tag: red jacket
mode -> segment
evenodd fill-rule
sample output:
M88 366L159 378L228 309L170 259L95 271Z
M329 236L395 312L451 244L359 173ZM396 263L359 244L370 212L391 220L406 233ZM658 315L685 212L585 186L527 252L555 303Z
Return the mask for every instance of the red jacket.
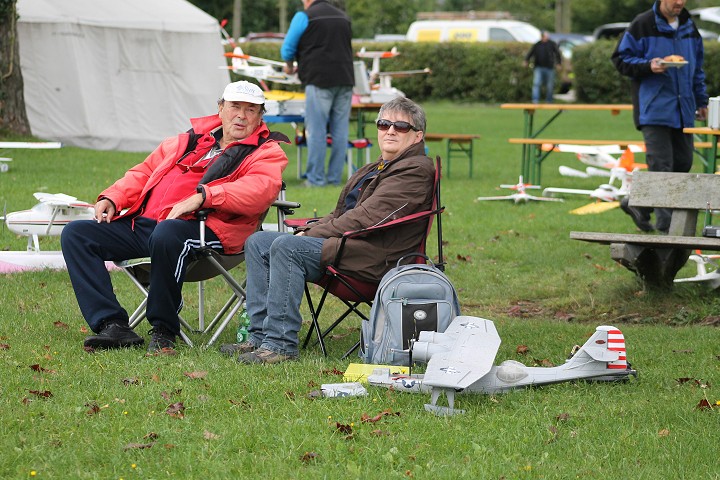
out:
M202 207L216 210L208 217L207 225L219 238L226 254L240 253L247 237L254 232L263 214L277 197L282 185L282 173L288 162L287 157L276 140L268 140L247 156L231 174L205 184L206 199ZM128 210L114 219L141 214L147 195L167 171L173 168L178 159L185 153L190 137L190 133L182 133L165 140L141 163L128 170L124 176L100 194L98 199L105 197L114 203L116 211ZM208 133L222 124L217 114L190 120L195 134ZM261 137L267 136L269 132L264 122L259 127ZM168 214L168 210L161 213L160 221ZM183 218L194 218L189 214Z

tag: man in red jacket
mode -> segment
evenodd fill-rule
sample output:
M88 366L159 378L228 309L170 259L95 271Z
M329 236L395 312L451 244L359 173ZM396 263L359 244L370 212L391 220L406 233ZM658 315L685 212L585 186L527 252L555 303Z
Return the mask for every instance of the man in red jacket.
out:
M218 102L218 114L191 120L192 127L189 131L164 140L143 162L133 167L121 178L99 195L95 208L95 220L70 222L62 232L61 243L69 274L82 314L95 334L86 338L84 345L90 348L118 348L143 344L144 339L130 328L128 315L115 296L104 262L149 256L152 263L146 316L152 327L148 353L173 347L180 330L178 315L182 307L182 288L186 266L200 244L199 225L193 214L200 208L212 208L206 227L206 245L228 254L239 252L265 212L276 198L282 185L282 174L288 160L278 142L288 142L287 136L269 131L263 120L265 98L260 87L245 81L228 84Z

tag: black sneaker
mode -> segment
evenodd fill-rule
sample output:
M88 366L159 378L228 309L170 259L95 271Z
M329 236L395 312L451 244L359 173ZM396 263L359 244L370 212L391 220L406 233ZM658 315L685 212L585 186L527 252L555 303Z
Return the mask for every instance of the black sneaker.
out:
M107 323L100 332L95 335L89 336L84 340L84 346L88 348L99 349L112 349L136 346L144 343L144 339L136 333L127 325L115 323Z
M646 232L650 232L654 231L654 226L650 223L649 218L645 218L641 211L636 208L629 206L629 201L628 197L624 197L620 202L620 206L623 211L630 216L635 224L641 231Z
M147 351L148 354L155 354L166 349L173 350L175 346L176 335L162 328L157 328L157 327L150 330L151 338Z

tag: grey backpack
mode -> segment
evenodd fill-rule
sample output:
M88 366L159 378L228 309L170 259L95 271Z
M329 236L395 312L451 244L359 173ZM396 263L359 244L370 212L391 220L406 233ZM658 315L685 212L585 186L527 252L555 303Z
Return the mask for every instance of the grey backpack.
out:
M459 302L456 290L445 274L440 270L423 254L411 254L400 259L396 267L386 273L380 283L370 312L369 321L362 322L362 338L360 356L365 363L399 365L410 365L409 350L411 339L416 339L420 331L431 331L444 332L454 318L460 314ZM431 264L417 264L399 265L404 258L422 256Z

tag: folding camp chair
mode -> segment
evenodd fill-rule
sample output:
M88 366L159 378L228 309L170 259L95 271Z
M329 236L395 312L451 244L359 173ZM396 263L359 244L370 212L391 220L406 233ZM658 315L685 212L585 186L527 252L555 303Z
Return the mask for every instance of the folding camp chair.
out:
M305 285L305 294L311 316L312 323L303 343L303 349L307 347L314 333L316 337L324 356L328 356L324 339L346 318L353 313L358 316L364 321L369 321L369 317L359 308L362 304L371 307L380 282L369 282L357 279L346 273L340 272L337 267L340 263L346 241L351 238L370 235L376 231L394 228L416 222L427 222L425 233L414 251L425 254L426 248L426 243L432 228L433 218L437 217L437 228L438 268L443 269L444 265L442 249L442 230L441 213L445 210L441 203L440 193L441 161L439 155L436 159L436 167L432 205L430 210L417 213L403 217L381 225L344 233L338 252L332 264L328 265L324 275L316 284L324 289L316 306L313 301L308 284ZM321 329L319 318L329 294L336 297L345 304L346 309L326 330ZM341 358L346 358L360 346L362 338ZM423 257L416 257L415 262L425 261ZM295 220L290 224L298 224Z
M189 332L207 334L214 332L206 345L212 345L222 333L246 299L245 282L240 283L228 272L244 261L244 251L234 254L223 254L205 245L205 222L211 210L205 209L197 212L197 217L200 221L200 241L202 246L196 251L196 258L188 264L184 282L198 283L198 328L194 329L182 316L178 315L181 326L180 337L190 346L194 345L183 329ZM129 318L130 326L134 329L146 316L149 276L151 264L148 257L115 262L117 266L121 268L144 295L144 299ZM231 296L206 327L205 322L205 281L220 275L232 291ZM293 209L298 208L301 204L285 200L284 184L278 198L272 205L277 211L277 230L286 231L285 217L294 213ZM258 228L275 229L274 225L258 223Z

